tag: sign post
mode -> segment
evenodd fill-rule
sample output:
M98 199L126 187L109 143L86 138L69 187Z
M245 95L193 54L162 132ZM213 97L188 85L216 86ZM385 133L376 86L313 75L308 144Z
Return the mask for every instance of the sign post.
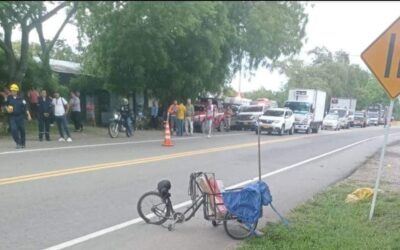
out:
M373 198L370 211L369 217L370 221L372 219L376 203L377 195L381 176L382 172L383 164L386 148L388 137L389 130L392 113L394 104L394 100L392 99L390 103L390 104L386 125L384 135L384 139L383 146L381 152L379 166L378 170L378 174L375 185L374 189Z
M386 118L386 125L384 133L384 139L379 162L378 175L376 180L369 218L370 221L373 217L377 196L383 165L392 114L395 98L400 95L400 16L396 21L387 28L361 55L363 60L385 90L391 100L388 114Z

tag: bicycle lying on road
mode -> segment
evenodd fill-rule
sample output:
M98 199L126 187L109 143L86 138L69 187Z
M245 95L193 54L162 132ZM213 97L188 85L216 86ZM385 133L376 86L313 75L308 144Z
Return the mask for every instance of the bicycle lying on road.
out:
M214 173L195 172L190 175L189 188L189 194L191 198L191 205L182 212L178 212L174 210L170 197L172 196L169 191L171 187L171 183L167 180L159 182L157 186L157 190L148 192L142 195L137 204L137 209L140 216L147 224L163 225L167 220L172 221L167 227L169 231L172 231L177 223L182 223L191 219L203 205L203 209L204 219L211 221L213 226L217 226L222 223L226 232L231 238L239 240L249 237L254 231L257 226L257 222L251 224L242 222L239 218L230 213L224 205L221 189L223 189L219 181L216 180ZM236 192L241 190L241 188L225 190L223 192Z

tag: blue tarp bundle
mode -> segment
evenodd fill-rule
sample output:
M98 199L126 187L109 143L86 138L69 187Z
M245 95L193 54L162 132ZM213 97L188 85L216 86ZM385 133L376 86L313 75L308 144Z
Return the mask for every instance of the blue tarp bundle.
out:
M249 227L253 224L257 222L262 215L262 205L266 206L271 205L272 209L281 217L285 224L287 223L285 219L278 213L272 205L272 197L268 186L265 182L261 181L256 182L246 186L242 189L237 191L227 191L222 193L223 195L224 204L230 213L236 216Z

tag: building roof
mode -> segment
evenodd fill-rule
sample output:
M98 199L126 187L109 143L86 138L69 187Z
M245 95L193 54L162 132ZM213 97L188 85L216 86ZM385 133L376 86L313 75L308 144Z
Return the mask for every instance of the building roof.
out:
M81 74L82 70L82 68L80 64L78 63L67 61L60 60L50 59L50 66L52 71L60 73L72 74L77 75ZM32 58L37 62L41 62L41 60L39 57L35 56Z

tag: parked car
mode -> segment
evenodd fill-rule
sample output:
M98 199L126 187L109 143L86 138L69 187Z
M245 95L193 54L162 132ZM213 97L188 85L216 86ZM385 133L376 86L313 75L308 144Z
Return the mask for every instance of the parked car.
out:
M379 125L379 113L377 112L368 112L367 115L367 124L368 126L372 125L377 126Z
M267 131L269 135L273 132L278 132L280 136L287 132L291 135L294 133L294 127L295 117L290 109L286 108L272 108L265 111L263 115L259 118L257 123L255 133L258 134L258 124L260 127L260 133Z
M354 115L354 121L353 125L356 126L363 127L364 129L367 125L367 117L366 112L362 111L356 111Z
M235 127L240 130L245 129L249 129L253 130L255 129L258 118L264 114L269 108L275 108L278 106L273 106L262 104L258 104L260 105L241 105L239 113L236 117L235 122Z
M336 131L341 129L341 125L340 121L339 116L338 114L328 114L324 119L322 125L322 129L326 129L325 130L329 129L336 130Z
M341 128L345 129L349 129L350 127L350 121L351 121L349 117L349 110L344 108L332 108L334 109L330 109L329 114L336 114L339 116L339 120L341 125Z

